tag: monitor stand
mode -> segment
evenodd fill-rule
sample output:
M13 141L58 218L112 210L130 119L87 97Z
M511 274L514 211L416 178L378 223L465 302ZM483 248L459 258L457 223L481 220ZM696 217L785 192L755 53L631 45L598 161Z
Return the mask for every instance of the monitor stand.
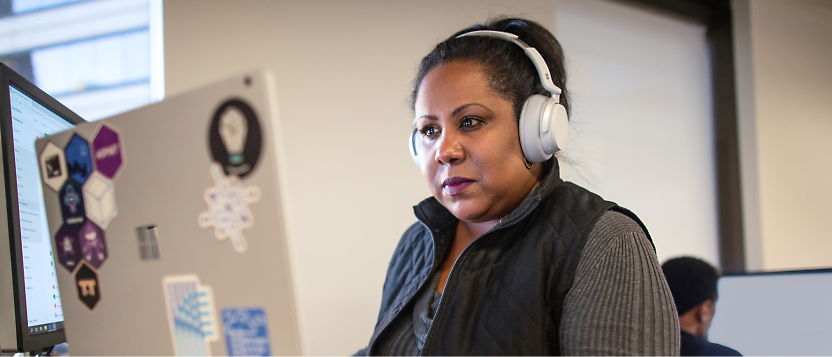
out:
M65 342L56 346L46 349L42 351L34 351L26 353L24 352L0 353L0 357L45 357L49 356L56 357L69 356L69 348ZM48 349L49 354L45 353Z

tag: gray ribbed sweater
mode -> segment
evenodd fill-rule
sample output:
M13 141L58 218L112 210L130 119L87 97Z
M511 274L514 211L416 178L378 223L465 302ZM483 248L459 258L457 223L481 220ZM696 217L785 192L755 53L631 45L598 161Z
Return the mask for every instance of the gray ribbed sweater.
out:
M679 328L675 306L652 246L644 233L635 221L620 213L608 211L599 220L591 231L580 257L573 285L565 300L559 336L563 355L679 355ZM379 351L381 355L418 355L430 328L433 316L441 301L441 295L433 289L425 289L416 296L415 303L399 315L390 325L390 338L380 342ZM438 283L439 271L432 280L433 287Z

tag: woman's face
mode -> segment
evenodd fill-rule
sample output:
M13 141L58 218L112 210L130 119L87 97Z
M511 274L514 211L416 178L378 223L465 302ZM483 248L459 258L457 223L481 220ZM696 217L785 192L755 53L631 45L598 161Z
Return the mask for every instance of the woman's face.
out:
M416 127L419 132L416 146L422 172L434 197L456 217L466 222L479 223L498 220L515 209L539 182L541 174L541 164L534 165L531 170L525 167L518 134L518 124L514 116L512 103L501 97L490 88L484 74L477 65L464 62L452 62L433 68L423 79L415 101Z

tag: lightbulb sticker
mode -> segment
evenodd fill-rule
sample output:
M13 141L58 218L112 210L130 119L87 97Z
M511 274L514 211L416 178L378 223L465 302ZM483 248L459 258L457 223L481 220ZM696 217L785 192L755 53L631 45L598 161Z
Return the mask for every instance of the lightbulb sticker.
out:
M226 175L234 175L243 178L253 170L260 155L262 143L262 136L259 122L253 109L245 102L239 99L232 99L226 101L218 107L214 114L209 131L209 145L213 160L221 165Z
M229 161L232 165L239 165L243 163L244 159L243 149L247 138L248 130L247 122L243 113L237 107L229 107L220 115L219 124L219 134L228 153Z

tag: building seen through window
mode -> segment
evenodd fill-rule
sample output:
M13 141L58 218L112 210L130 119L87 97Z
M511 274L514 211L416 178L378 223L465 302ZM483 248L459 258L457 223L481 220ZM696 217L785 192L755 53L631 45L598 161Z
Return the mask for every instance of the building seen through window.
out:
M0 60L87 120L96 120L163 99L164 94L162 58L161 0L0 0Z

